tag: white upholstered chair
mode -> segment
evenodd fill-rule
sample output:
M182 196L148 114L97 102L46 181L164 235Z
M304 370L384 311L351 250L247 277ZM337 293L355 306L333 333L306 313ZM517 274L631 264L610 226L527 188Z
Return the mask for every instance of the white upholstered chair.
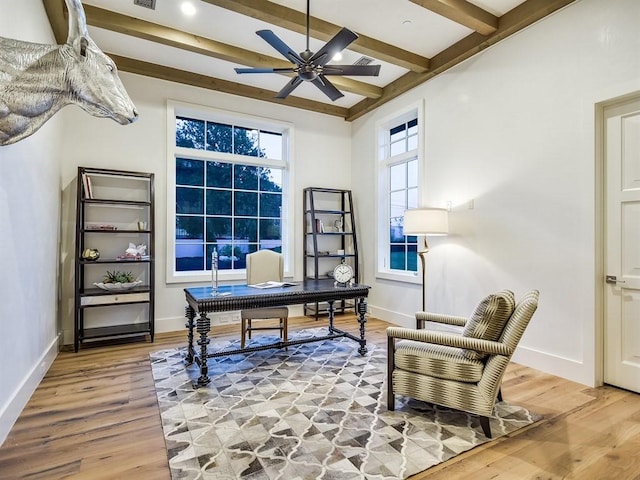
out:
M418 312L415 317L420 325L427 321L464 327L461 333L391 327L387 328L388 344L388 410L395 410L395 395L405 396L478 415L485 436L491 438L489 418L493 411L496 399L501 400L501 382L507 366L538 304L539 293L536 289L528 293L516 305L512 291L505 290L488 296L480 303L469 318L423 312Z
M288 337L287 325L288 319L288 308L285 306L241 310L241 348L244 348L247 335L250 340L252 330L279 330L282 341L286 341ZM271 281L282 281L284 272L284 263L283 256L276 252L269 250L260 250L246 256L247 284L251 285ZM252 325L254 320L265 320L268 319L279 319L276 326L270 325L256 326Z

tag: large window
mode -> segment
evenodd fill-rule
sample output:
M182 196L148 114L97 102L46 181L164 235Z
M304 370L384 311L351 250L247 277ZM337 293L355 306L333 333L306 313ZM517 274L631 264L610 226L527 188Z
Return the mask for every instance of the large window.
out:
M378 125L378 158L379 162L378 181L379 202L378 207L378 263L377 274L382 277L404 279L413 279L418 269L417 244L417 237L403 235L404 210L418 207L420 198L419 184L422 173L420 149L419 107L411 111L388 120Z
M403 231L404 211L411 208L416 208L418 204L418 190L417 186L418 176L418 162L416 157L402 160L388 167L390 180L388 193L389 205L389 216L387 223L389 230L389 266L390 270L411 271L417 271L417 236L406 236Z
M235 118L227 113L202 112L170 105L172 124L172 137L168 188L174 195L169 195L168 218L172 225L168 242L168 260L171 264L168 281L196 281L210 279L211 255L215 249L218 253L220 273L230 279L245 277L246 255L262 248L284 253L287 266L288 229L288 187L289 171L287 157L290 127L239 116Z

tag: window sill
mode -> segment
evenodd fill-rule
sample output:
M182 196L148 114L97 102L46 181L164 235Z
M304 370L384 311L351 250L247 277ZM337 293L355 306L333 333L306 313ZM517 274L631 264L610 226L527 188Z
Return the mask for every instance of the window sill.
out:
M421 276L417 272L403 273L396 272L390 271L380 271L376 272L376 279L381 279L399 282L415 284L421 284L422 280Z
M212 276L210 271L204 272L177 272L167 276L167 284L182 283L193 283L212 282ZM228 272L220 271L218 274L218 283L224 283L234 281L246 281L246 273L245 269L240 271Z
M166 280L167 284L192 283L211 283L212 279L211 272L209 271L204 272L178 272L168 276ZM218 276L218 283L222 285L230 283L246 283L246 270L239 270L235 271L219 271ZM293 281L289 272L284 272L284 281Z

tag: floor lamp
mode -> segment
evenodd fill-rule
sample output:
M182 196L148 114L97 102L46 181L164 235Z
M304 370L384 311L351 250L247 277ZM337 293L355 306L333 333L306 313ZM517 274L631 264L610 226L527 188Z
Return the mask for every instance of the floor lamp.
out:
M425 298L426 282L426 278L425 257L429 249L426 237L430 235L437 236L448 235L448 210L435 208L418 208L404 211L404 218L403 231L404 235L422 235L424 240L424 249L418 252L421 261L422 273L422 311L426 311L426 302Z

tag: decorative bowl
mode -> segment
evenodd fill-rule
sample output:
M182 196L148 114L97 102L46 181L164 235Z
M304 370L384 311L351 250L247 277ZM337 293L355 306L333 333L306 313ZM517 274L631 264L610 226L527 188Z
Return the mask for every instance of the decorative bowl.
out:
M109 291L118 291L129 290L141 284L142 283L141 279L133 282L127 283L94 283L95 286L101 289Z
M100 256L98 249L88 248L86 248L82 253L82 257L84 260L93 261L98 260Z

